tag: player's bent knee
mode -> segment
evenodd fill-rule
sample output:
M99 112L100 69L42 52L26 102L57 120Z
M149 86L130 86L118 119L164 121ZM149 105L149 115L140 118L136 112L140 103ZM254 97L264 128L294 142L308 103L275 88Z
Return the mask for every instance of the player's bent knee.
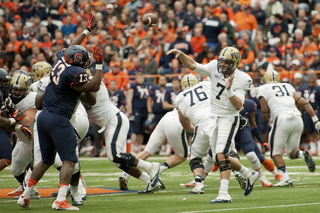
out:
M229 157L230 156L234 158L238 158L236 159L240 160L240 158L238 154L239 153L234 152L236 151L232 151L229 153Z
M250 152L246 154L246 156L248 160L248 161L252 163L258 160L257 156L256 156L255 152Z
M80 163L78 163L80 162L76 163L73 171L73 174L75 174L79 172L80 172Z
M133 166L136 158L130 153L120 153L118 154L114 157L113 162L116 163L120 164L120 167L118 168L124 168L128 167Z
M74 186L78 185L78 184L80 177L80 171L76 172L76 173L72 175L71 179L70 184Z
M216 161L220 169L220 172L227 171L227 170L231 170L231 166L229 158L229 155L226 153L220 153L223 154L224 154L225 160L218 160L219 159L219 155L217 153ZM221 155L220 154L220 159L221 159Z
M14 176L18 176L22 173L23 173L25 168L19 168L19 166L17 166L11 165L10 170L11 174Z
M204 167L202 163L202 159L197 157L192 159L191 159L189 163L189 164L191 168L192 173L195 169L199 168L204 169Z

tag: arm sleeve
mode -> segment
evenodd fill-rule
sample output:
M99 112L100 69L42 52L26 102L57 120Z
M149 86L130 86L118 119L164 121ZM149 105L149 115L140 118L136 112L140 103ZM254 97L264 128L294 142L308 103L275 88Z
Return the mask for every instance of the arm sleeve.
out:
M256 128L252 129L252 134L257 138L260 143L263 143L263 140L259 130L258 127L254 127Z
M73 79L70 84L71 89L74 84L79 84L86 83L88 80L88 73L87 75L86 71L82 70L84 71L80 71L74 75Z
M212 66L209 66L213 63L209 63L204 65L196 62L196 69L194 70L192 70L199 74L203 76L211 77L209 76L211 75L210 68Z
M245 90L241 88L240 89L236 89L234 93L237 97L241 99L242 105L244 104L245 98L246 90Z

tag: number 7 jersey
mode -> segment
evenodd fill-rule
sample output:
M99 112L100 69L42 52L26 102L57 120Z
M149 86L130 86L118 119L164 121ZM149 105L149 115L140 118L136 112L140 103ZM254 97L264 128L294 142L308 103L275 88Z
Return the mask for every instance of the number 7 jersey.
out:
M175 106L179 108L184 117L188 118L194 126L197 126L206 120L210 115L210 108L211 108L209 99L210 95L211 86L210 82L206 81L203 81L179 93L175 100Z
M293 97L295 90L290 84L284 83L270 83L259 87L259 92L257 96L258 101L260 97L264 97L269 107L270 111L271 118L273 119L280 115L285 115L292 114L297 116L301 115L300 111L296 108L295 101Z

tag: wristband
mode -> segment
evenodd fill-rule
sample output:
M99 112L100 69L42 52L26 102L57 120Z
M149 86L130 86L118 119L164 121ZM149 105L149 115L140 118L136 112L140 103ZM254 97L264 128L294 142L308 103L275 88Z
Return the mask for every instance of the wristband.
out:
M318 120L318 117L316 115L312 117L312 120L315 124Z
M90 31L86 29L82 32L87 36L90 32Z
M102 66L104 65L101 64L96 64L96 69L98 69L102 70Z
M228 90L226 90L226 93L228 97L229 98L235 95L234 94L234 93L231 88Z
M16 123L16 120L13 118L9 118L10 122L10 126L11 125Z
M24 125L18 124L15 126L15 131L18 131L22 129L20 128Z

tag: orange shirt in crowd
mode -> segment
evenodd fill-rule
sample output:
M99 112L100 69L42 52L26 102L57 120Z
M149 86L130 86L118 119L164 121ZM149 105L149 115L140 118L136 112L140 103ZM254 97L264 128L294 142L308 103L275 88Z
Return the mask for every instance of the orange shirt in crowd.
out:
M76 25L78 25L77 17L78 13L74 13L71 17L71 23L72 23ZM66 17L64 17L62 21L63 24L67 23L66 22Z
M168 34L170 31L170 33L175 34L175 31L177 31L173 28L169 28L168 30Z
M198 38L195 36L193 36L190 41L191 44L193 48L195 54L196 53L200 53L202 50L202 45L205 41L206 43L206 38L203 36L202 36L199 38Z
M272 63L274 61L278 61L276 60L280 61L281 60L277 57L267 57L267 61L268 63Z
M138 37L141 39L147 35L147 32L143 30L139 31L141 32L138 32ZM128 39L127 44L133 44L133 37L131 34Z
M280 75L280 79L282 82L283 78L287 78L290 79L290 75L288 71L284 69L283 69L279 72L278 72Z
M131 1L132 0L120 0L119 3L121 5L124 7L127 3Z
M255 17L251 14L245 15L244 12L238 12L234 15L233 20L237 25L237 30L235 31L239 32L243 30L248 30L252 31L253 29L257 29L258 27L257 21Z
M161 52L157 52L155 55L155 60L157 63L159 67L160 61L160 59L163 53L162 50Z
M148 47L149 51L150 51L151 57L153 57L155 53L155 51L150 47ZM140 54L145 54L143 53L144 49L141 49L138 53L138 57ZM140 58L140 57L139 56L139 58Z
M202 62L200 63L205 64L206 64L213 60L214 59L210 59L206 57L202 60Z
M175 34L170 32L168 32L168 33L164 35L163 33L163 35L165 39L166 42L170 44L174 41L175 41Z
M255 58L254 52L253 50L249 50L247 54L247 57L246 58L242 58L241 61L241 63L246 64L250 64L254 62ZM248 47L248 45L241 39L240 39L236 42L242 42L244 46L243 46L242 50L239 50L239 51L241 55L241 57L242 57L245 51Z
M212 12L214 15L215 16L220 18L220 16L223 11L221 7L217 8L213 8L212 11ZM233 10L229 8L225 8L226 13L227 12L229 20L233 20L232 19L234 15L234 14Z
M285 55L286 45L279 46L279 44L277 47L283 57Z
M39 48L46 50L48 49L51 50L53 42L52 44L52 41L50 41L47 43L44 42L39 45Z
M313 52L317 51L318 49L317 45L316 44L312 44L308 47L307 47L304 45L301 46L299 50L299 54L304 54L305 58L304 57L306 64L308 68L310 64L313 60Z
M125 27L124 23L123 25L119 20L116 25L116 28L123 30Z
M13 1L8 1L10 2L6 3L3 2L1 6L3 7L1 8L9 7L12 11L14 9L14 5Z
M12 43L11 41L7 43L6 48L5 46L5 51L8 52L8 45L12 44L13 46L13 51L17 53L19 52L19 49L22 43L23 42L21 42L17 40L15 43Z
M110 83L110 81L115 80L117 83L117 90L121 89L126 90L127 87L126 87L129 82L129 80L128 76L125 72L121 71L120 71L115 75L111 72L106 73L102 76L105 78L105 84L108 89L110 89L109 85Z
M126 62L123 62L123 69L124 67L127 71L128 72L135 67L134 66L134 65L132 61L127 60Z
M318 28L313 27L313 31L314 30L312 35L317 38L319 33L320 33L320 28L316 29Z

